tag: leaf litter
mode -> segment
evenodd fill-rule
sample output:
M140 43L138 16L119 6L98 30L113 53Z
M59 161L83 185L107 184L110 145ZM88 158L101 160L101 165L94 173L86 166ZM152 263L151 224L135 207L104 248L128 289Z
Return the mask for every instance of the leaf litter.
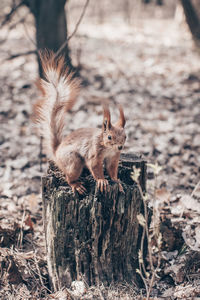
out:
M117 31L115 21L94 24L90 13L80 27L78 34L70 42L74 64L78 62L81 66L81 75L85 84L81 91L78 103L68 118L68 127L65 132L84 126L101 126L101 101L108 101L116 119L115 103L123 104L127 120L127 140L125 152L142 152L145 158L153 164L156 162L163 167L158 177L156 196L154 204L162 225L160 229L163 237L162 262L160 274L161 279L154 288L155 295L173 299L187 299L199 296L200 244L200 188L192 194L199 180L200 168L200 77L199 73L200 65L199 55L194 47L186 27L178 27L173 19L141 19L135 28L121 23ZM16 49L31 50L30 41L24 38L24 30L18 25L1 46L1 75L0 149L1 153L0 181L0 257L1 263L0 294L3 300L13 296L19 299L70 299L69 292L65 290L50 294L45 253L45 245L42 221L42 203L40 191L41 185L40 179L47 166L46 157L42 157L44 171L40 171L39 154L39 139L31 123L32 105L39 95L33 83L37 75L36 58L32 55L18 58L14 60L5 60L9 54L14 54ZM102 295L110 299L127 299L128 295L136 299L138 292L137 288L125 287L121 290L116 287L108 289L101 287L97 289L87 287L81 299L101 299ZM150 167L148 173L150 190L155 178ZM0 39L4 37L4 32L0 32ZM81 50L81 56L76 56ZM33 28L31 20L29 26Z

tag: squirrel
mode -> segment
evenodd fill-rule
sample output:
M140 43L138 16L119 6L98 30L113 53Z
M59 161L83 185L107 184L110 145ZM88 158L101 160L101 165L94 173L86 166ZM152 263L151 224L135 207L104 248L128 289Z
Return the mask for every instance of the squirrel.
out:
M42 97L35 106L34 110L36 123L38 123L41 136L43 136L45 151L49 159L53 161L64 174L67 182L71 187L74 193L76 191L80 194L85 194L86 190L79 178L84 167L87 167L95 180L96 180L98 189L103 193L109 189L108 181L104 177L104 173L103 168L104 164L110 178L114 181L118 182L120 191L123 192L123 188L117 176L120 153L123 148L126 138L124 127L126 122L122 106L119 106L120 117L117 123L113 125L111 122L111 117L109 107L104 105L103 110L103 121L102 128L81 128L73 131L65 137L63 137L64 121L65 115L74 105L76 101L78 92L80 88L80 80L73 75L65 65L63 56L56 58L54 52L40 52L40 58L44 75L44 79L40 78L37 85L42 93Z

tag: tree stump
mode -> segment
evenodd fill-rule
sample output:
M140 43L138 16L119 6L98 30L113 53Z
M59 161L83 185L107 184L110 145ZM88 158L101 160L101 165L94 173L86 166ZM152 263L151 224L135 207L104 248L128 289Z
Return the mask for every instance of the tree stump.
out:
M118 184L109 180L110 188L109 192L103 194L96 189L96 185L93 177L89 174L88 170L84 170L81 179L87 189L87 195L83 196L77 194L74 195L59 170L51 163L47 176L42 178L43 210L44 226L46 239L47 259L49 273L52 289L57 290L63 287L69 287L72 281L84 279L89 285L97 285L102 282L106 285L110 285L113 281L122 282L124 281L129 282L136 280L136 270L138 263L138 251L140 239L139 226L137 215L142 211L142 200L140 196L138 188L131 178L132 167L135 166L141 170L140 179L140 184L144 192L145 189L146 175L146 165L140 156L132 154L122 154L119 166L119 177L122 183L124 190L124 194L119 191Z

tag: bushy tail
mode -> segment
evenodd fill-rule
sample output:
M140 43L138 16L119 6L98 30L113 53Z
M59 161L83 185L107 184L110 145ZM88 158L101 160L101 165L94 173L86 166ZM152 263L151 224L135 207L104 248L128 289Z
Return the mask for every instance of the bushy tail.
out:
M70 71L65 66L64 59L63 57L55 58L55 53L46 51L40 53L40 57L44 76L44 79L40 79L37 84L42 93L42 98L36 104L34 108L35 117L35 121L39 126L39 130L41 135L44 139L44 143L45 151L49 158L53 160L57 148L61 142L63 137L63 131L64 125L65 113L71 109L75 103L77 94L80 86L80 82L77 78L73 78L73 73L68 72Z

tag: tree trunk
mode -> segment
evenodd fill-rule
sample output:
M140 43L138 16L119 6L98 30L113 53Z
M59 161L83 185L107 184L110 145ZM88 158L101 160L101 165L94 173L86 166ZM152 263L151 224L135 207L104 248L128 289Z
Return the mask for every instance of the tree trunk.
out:
M200 0L195 1L196 7L195 6L191 0L181 0L181 5L182 3L183 8L187 23L194 39L198 44L199 47L200 39L200 12L199 8L200 4Z
M26 2L29 7L35 18L36 30L36 42L38 50L43 49L49 49L56 52L67 39L67 24L66 19L65 6L66 0L27 0ZM69 49L67 45L64 50L61 54L65 56L65 59L68 66L72 69L71 61L69 53ZM42 76L42 71L40 62L38 59L39 65L39 72Z
M142 211L142 201L136 184L132 181L131 177L132 165L141 169L140 183L143 190L145 190L146 174L146 164L140 157L129 154L130 155L122 155L119 170L119 177L123 183L124 193L119 192L118 184L110 181L110 191L106 194L102 194L96 190L95 181L86 169L81 179L87 189L87 196L74 195L65 181L63 176L55 166L51 165L48 171L48 175L43 178L43 213L47 252L47 260L51 284L53 289L57 290L65 286L69 287L72 281L84 278L89 285L97 285L102 282L106 285L110 285L113 281L128 282L136 281L136 270L138 263L138 249L140 241L140 231L137 216Z

